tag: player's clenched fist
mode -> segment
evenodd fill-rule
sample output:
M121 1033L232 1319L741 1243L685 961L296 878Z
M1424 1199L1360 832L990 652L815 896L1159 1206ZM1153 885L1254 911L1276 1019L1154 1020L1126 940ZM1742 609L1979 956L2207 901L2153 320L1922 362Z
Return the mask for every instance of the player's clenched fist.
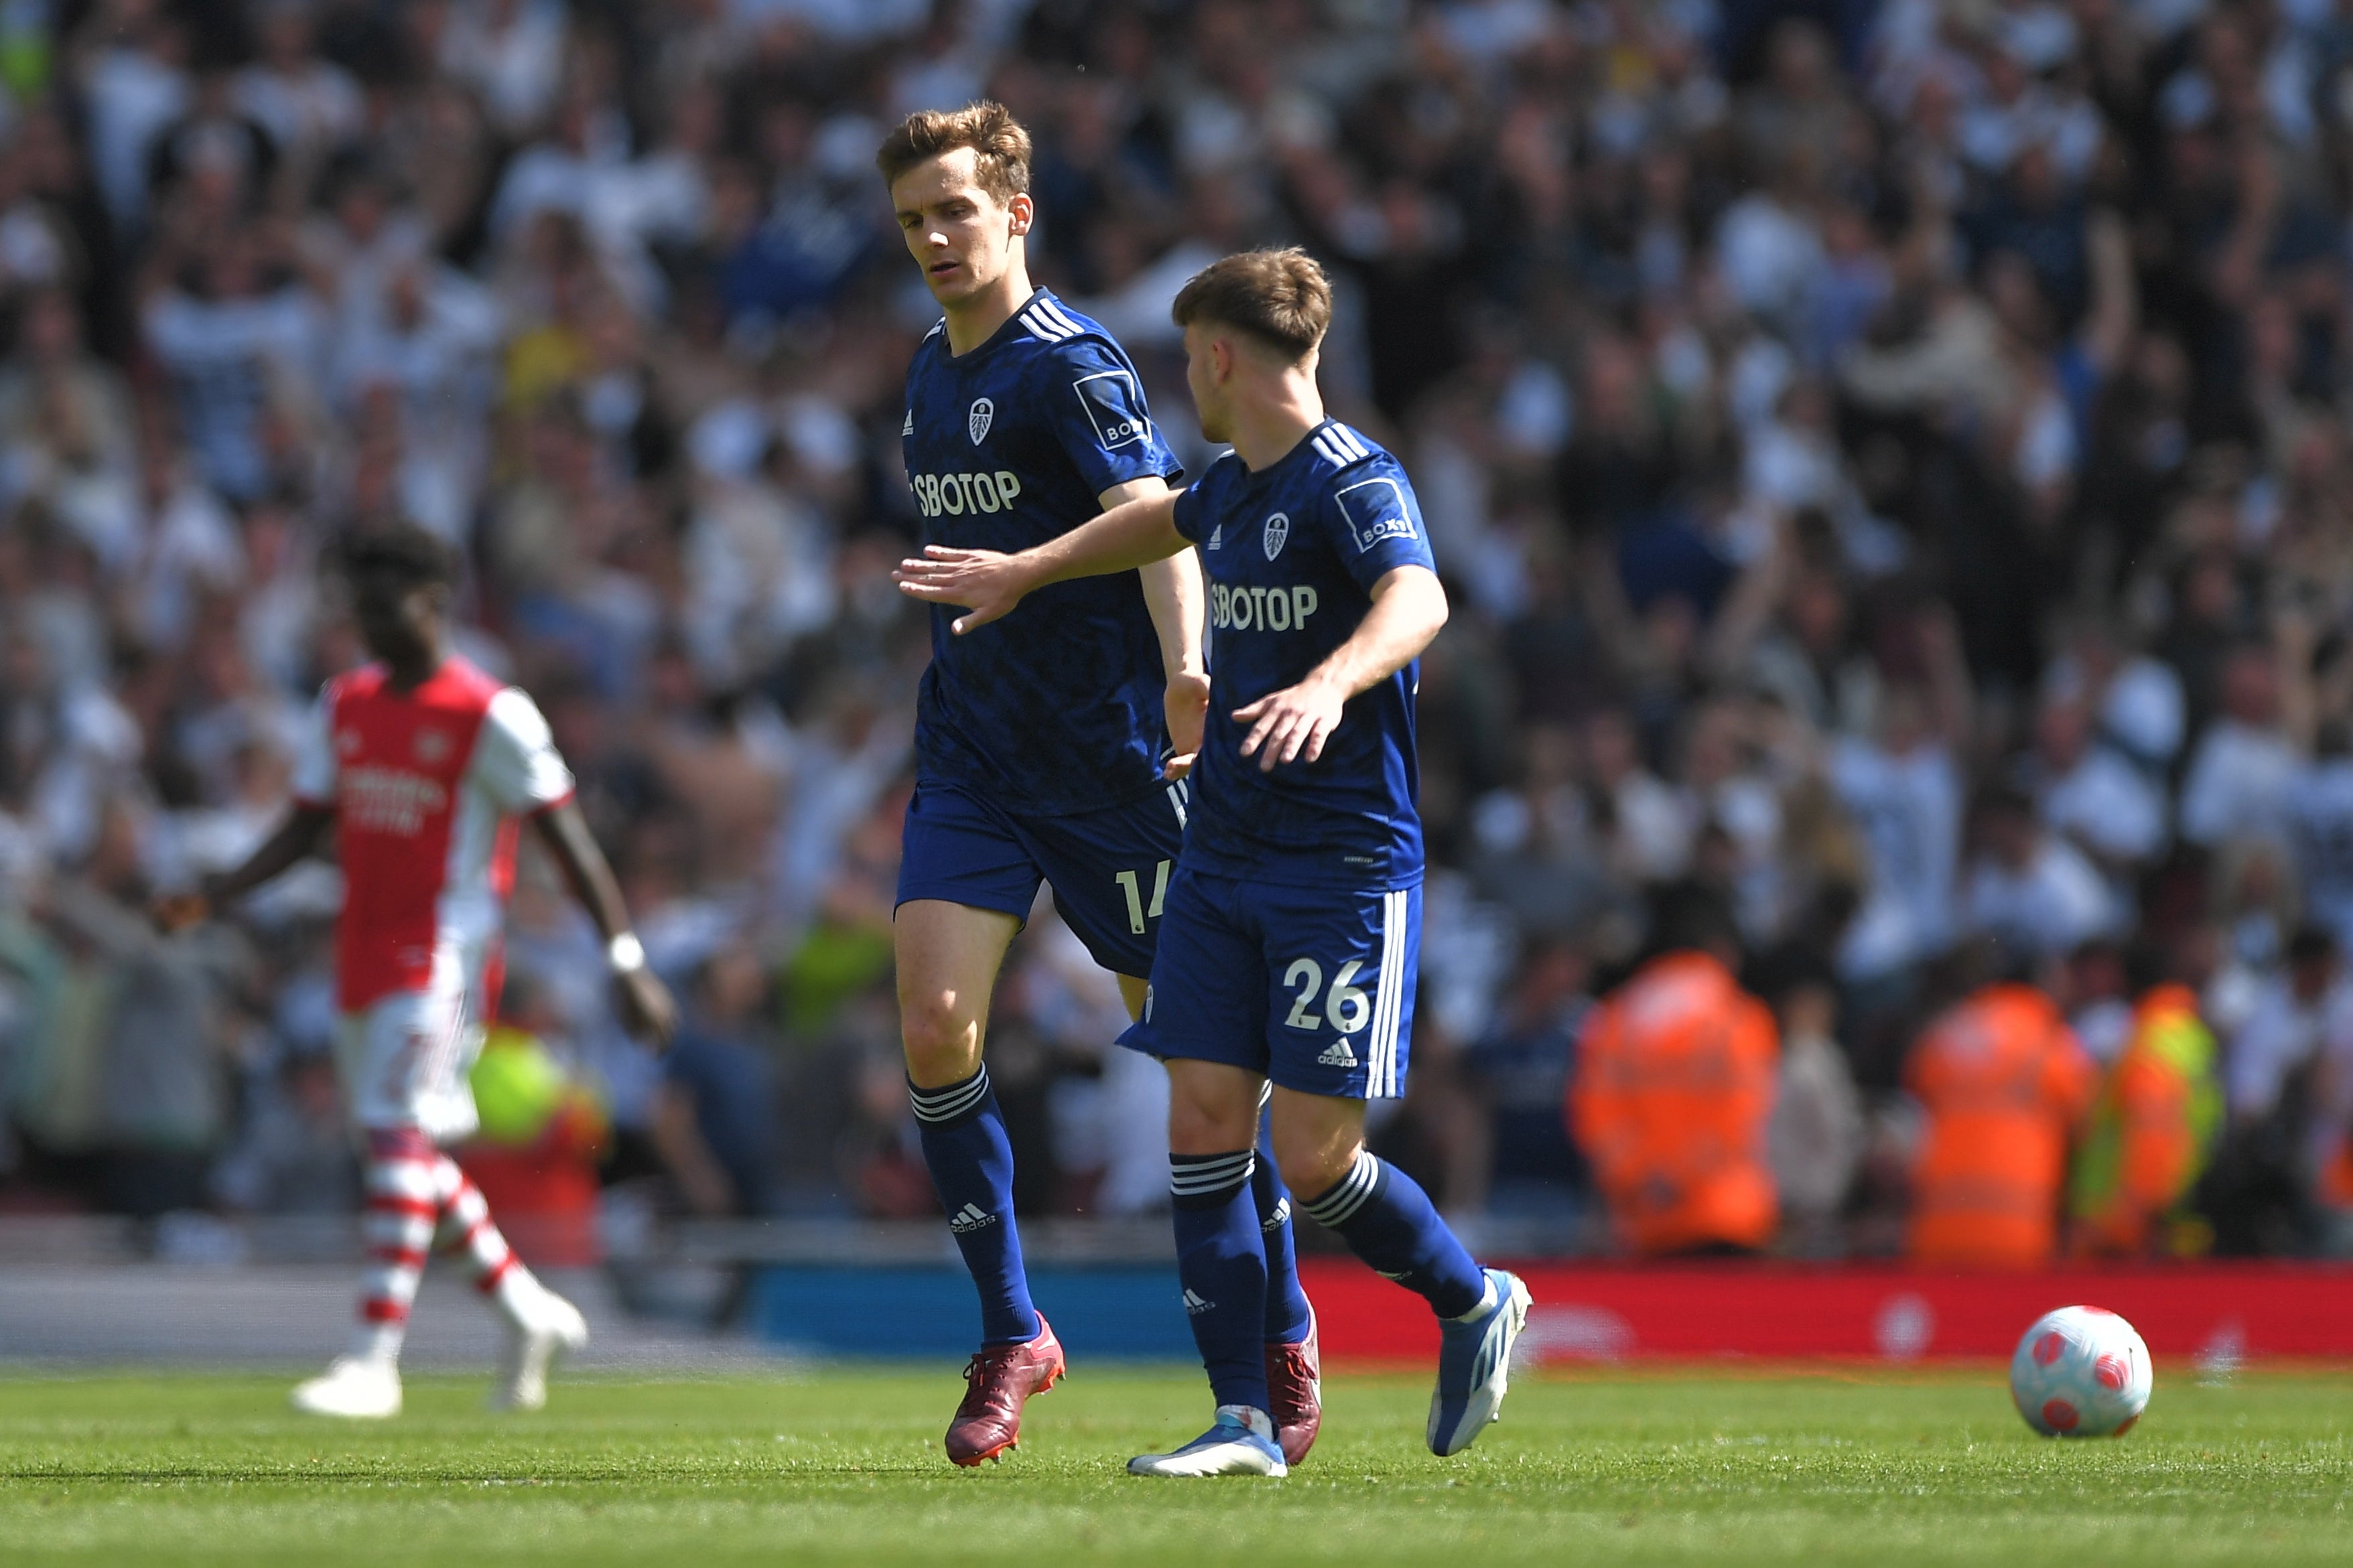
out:
M174 934L208 921L212 914L211 900L202 891L187 891L158 897L151 902L149 910L150 918L158 930L166 934Z
M1208 675L1188 671L1168 676L1164 694L1165 720L1174 752L1164 764L1163 776L1169 781L1182 780L1191 773L1203 741L1210 693L1210 683Z

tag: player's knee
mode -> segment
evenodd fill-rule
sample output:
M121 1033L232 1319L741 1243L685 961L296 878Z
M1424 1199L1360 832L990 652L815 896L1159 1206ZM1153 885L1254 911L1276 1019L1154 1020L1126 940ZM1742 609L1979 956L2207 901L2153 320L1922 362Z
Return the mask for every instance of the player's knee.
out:
M1169 1136L1171 1152L1187 1154L1218 1153L1251 1146L1256 1142L1257 1100L1251 1085L1235 1071L1177 1060L1169 1062L1170 1095Z
M1285 1184L1303 1198L1313 1198L1329 1191L1348 1174L1364 1145L1360 1132L1354 1128L1288 1127L1278 1118L1271 1136L1277 1164Z
M1234 1114L1230 1107L1219 1103L1172 1095L1169 1122L1169 1136L1171 1152L1181 1153L1216 1153L1250 1146L1256 1140L1249 1116Z
M919 1087L932 1088L957 1081L977 1070L981 1058L980 1031L976 1021L965 1014L951 993L902 998L902 1042L910 1074Z

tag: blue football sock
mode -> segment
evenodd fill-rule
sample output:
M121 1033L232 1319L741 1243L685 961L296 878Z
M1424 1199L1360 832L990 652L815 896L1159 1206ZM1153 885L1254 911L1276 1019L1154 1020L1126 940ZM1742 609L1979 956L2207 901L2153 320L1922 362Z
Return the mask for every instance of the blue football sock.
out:
M1304 1340L1311 1321L1310 1306L1298 1278L1290 1197L1270 1159L1261 1154L1257 1158L1250 1184L1253 1204L1261 1228L1266 1275L1263 1339L1267 1344L1297 1343Z
M1013 1157L1003 1121L984 1066L968 1079L934 1089L909 1088L925 1162L979 1297L984 1344L1021 1343L1037 1337L1040 1326L1029 1293L1012 1203Z
M1218 1405L1238 1405L1267 1412L1271 1404L1263 1361L1264 1317L1267 1296L1266 1255L1250 1178L1255 1154L1248 1149L1218 1155L1170 1155L1173 1222L1184 1303Z
M1486 1277L1436 1212L1426 1193L1410 1177L1360 1149L1350 1173L1328 1191L1305 1202L1306 1211L1320 1223L1340 1235L1357 1257L1382 1275L1425 1297L1440 1318L1459 1318L1478 1309L1486 1293Z

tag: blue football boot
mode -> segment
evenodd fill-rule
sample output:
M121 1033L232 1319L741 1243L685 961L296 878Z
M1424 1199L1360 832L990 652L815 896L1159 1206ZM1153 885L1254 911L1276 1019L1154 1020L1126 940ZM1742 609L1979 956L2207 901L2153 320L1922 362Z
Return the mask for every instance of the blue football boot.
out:
M1490 1268L1484 1271L1494 1299L1487 1307L1466 1321L1443 1321L1438 1380L1431 1402L1427 1434L1429 1447L1442 1458L1467 1449L1489 1423L1498 1418L1507 1388L1512 1348L1527 1318L1532 1300L1523 1281L1509 1272Z

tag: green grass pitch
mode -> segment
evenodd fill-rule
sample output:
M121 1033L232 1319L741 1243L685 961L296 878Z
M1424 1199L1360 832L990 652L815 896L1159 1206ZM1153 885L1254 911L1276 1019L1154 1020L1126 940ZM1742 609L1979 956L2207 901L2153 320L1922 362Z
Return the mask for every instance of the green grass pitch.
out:
M1002 1465L963 1473L944 1463L937 1438L961 1386L945 1367L922 1373L851 1370L725 1384L561 1380L545 1415L504 1420L480 1413L480 1381L413 1379L403 1419L361 1429L299 1419L285 1408L282 1377L118 1376L0 1380L0 1564L172 1563L703 1565L737 1563L1950 1563L2313 1562L2353 1561L2353 1376L2261 1373L2216 1388L2163 1376L2148 1417L2125 1440L2058 1443L2030 1435L1991 1371L1892 1376L1646 1372L1520 1380L1500 1423L1465 1457L1440 1462L1419 1447L1427 1388L1419 1378L1350 1375L1330 1381L1323 1442L1290 1480L1143 1481L1122 1473L1130 1453L1190 1437L1207 1420L1198 1373L1087 1369L1031 1407L1024 1447Z

